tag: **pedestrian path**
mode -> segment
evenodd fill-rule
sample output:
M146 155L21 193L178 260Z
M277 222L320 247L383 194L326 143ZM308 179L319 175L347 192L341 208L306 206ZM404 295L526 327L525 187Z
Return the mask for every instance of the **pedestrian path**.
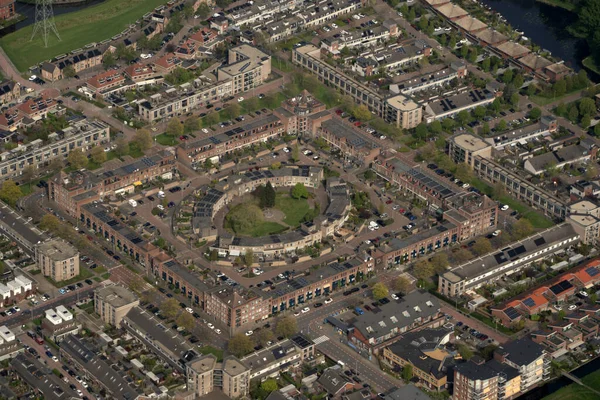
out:
M329 340L329 337L325 335L321 335L323 336L318 337L312 341L315 343L313 344L317 345L321 343L325 342Z

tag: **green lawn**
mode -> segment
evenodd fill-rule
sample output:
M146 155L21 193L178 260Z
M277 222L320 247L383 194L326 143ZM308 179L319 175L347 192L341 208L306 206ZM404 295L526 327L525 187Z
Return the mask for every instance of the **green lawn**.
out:
M223 359L223 350L207 345L200 348L199 349L199 350L202 355L211 354L212 354L217 357L217 362L221 362Z
M598 399L598 395L586 388L575 383L568 386L564 387L548 396L547 396L542 400L594 400ZM583 383L597 390L600 390L600 371L595 371L582 378Z
M248 236L257 237L265 236L279 233L287 229L286 227L280 224L275 222L263 221L255 226L252 230L245 232L241 232L240 234Z
M275 207L280 210L285 214L284 222L289 225L293 227L299 226L303 218L310 209L309 205L306 199L295 199L287 195L282 194L278 194L276 198L276 202Z
M90 269L84 266L80 265L80 271L79 275L74 278L71 279L66 281L56 282L49 278L48 279L55 287L60 288L79 282L83 280L88 279L93 275Z
M166 0L107 0L99 4L79 11L56 17L55 22L62 40L58 40L54 35L50 35L48 47L44 47L40 35L30 41L33 25L23 28L0 39L0 45L20 71L25 71L31 66L45 60L49 60L58 55L68 53L75 49L81 48L90 43L105 40L123 31L129 25L133 23L143 15L160 5L165 4Z
M156 136L155 139L158 143L164 146L173 146L178 144L179 143L178 138L175 137L166 133L162 133L162 134Z
M531 208L517 200L507 195L499 197L499 201L505 204L509 205L510 208L519 212L522 216L530 221L534 228L543 229L549 228L555 224L551 219L546 217L539 212Z

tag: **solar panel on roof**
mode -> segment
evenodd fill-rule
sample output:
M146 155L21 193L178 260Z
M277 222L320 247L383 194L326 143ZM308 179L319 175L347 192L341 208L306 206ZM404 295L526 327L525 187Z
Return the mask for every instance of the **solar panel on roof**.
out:
M535 306L535 304L534 300L530 297L529 297L522 301L527 307L531 307Z
M117 224L118 226L118 222L114 220L112 220L107 223L107 224L112 227L116 226Z
M598 268L594 267L588 267L585 271L589 276L593 277L599 274L600 273L600 269L599 271Z
M512 307L510 307L503 311L508 317L511 320L513 320L519 317L520 314L517 312L515 308Z
M508 255L511 259L517 256L517 255L514 249L510 249L507 253Z
M516 254L518 255L522 254L526 252L526 247L525 249L524 245L520 245L520 246L514 249Z

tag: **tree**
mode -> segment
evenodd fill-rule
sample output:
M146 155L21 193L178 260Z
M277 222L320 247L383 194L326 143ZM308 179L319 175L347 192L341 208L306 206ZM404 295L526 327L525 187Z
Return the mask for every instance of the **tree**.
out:
M513 107L517 107L520 99L519 94L515 92L515 93L512 94L510 98L510 103Z
M281 318L277 321L276 328L275 332L277 336L289 337L298 332L297 322L296 319L289 315Z
M507 124L505 120L500 120L496 125L496 131L503 131L507 129Z
M457 165L455 173L455 177L465 182L466 182L470 181L473 177L473 173L469 165L465 163L461 163Z
M473 357L473 353L471 349L467 346L466 345L461 343L461 344L458 345L458 351L462 358L467 361Z
M184 132L190 133L196 131L201 128L201 122L198 118L194 117L190 117L184 121Z
M40 229L45 230L43 231L57 232L59 228L60 224L60 223L57 217L51 214L44 214L44 216L42 217L39 225Z
M194 10L191 4L190 3L186 3L182 10L183 17L187 19L192 18L194 14Z
M587 129L591 124L591 119L590 115L586 114L581 117L580 125L585 129Z
M429 126L430 131L435 134L438 134L442 132L442 125L440 121L438 120L434 120Z
M251 249L247 249L243 256L243 258L244 264L249 267L250 266L253 264L254 260L254 255L252 250Z
M513 71L512 69L508 69L503 73L502 78L502 82L507 85L508 84L512 82L513 78Z
M405 294L409 293L411 288L411 284L409 280L405 277L403 276L399 276L393 281L392 286L395 291L400 292L403 294Z
M278 384L276 379L270 378L272 379L268 379L261 383L261 389L265 391L268 394L277 390L278 390Z
M418 279L422 281L429 279L434 273L433 266L425 259L419 259L414 263L413 268L413 275Z
M421 140L425 140L427 136L428 132L428 128L426 123L425 122L421 122L415 129L415 137Z
M519 74L516 74L513 79L512 83L517 90L518 90L523 86L524 82L524 80L523 75Z
M382 299L388 296L389 295L389 291L387 287L383 283L379 282L377 284L376 282L372 289L372 293L373 299L378 300Z
M590 98L584 98L580 100L579 105L579 110L581 115L590 115L595 114L596 110L596 105L594 101Z
M365 171L364 176L365 180L370 181L370 180L374 180L376 178L376 174L370 169L369 169Z
M591 180L596 178L598 174L598 170L595 164L590 164L590 165L586 167L585 176L586 179Z
M367 121L371 119L372 115L367 106L363 105L359 105L352 110L352 115L357 119L360 121Z
M455 121L453 119L449 118L446 118L442 120L442 126L444 130L445 131L449 132L453 129L455 125Z
M291 153L291 157L290 155L292 162L294 162L295 163L299 161L300 157L300 150L297 142L292 148Z
M102 147L102 146L97 145L92 148L90 153L92 161L98 164L101 164L105 162L107 158L106 153Z
M456 119L459 125L459 126L463 126L468 123L471 117L470 116L468 111L464 110L462 110L456 115Z
M134 278L129 281L129 285L128 286L130 290L137 294L140 294L145 287L145 283L143 279L138 275L137 274Z
M59 157L55 158L50 162L49 169L53 171L56 171L62 169L64 165L64 159Z
M454 253L453 252L453 257L456 262L461 263L467 262L473 258L473 254L468 250L463 248L460 248L459 250Z
M517 240L527 237L533 233L533 227L530 221L524 218L522 218L512 225L512 233Z
M64 68L63 73L64 77L68 78L72 78L73 77L77 74L75 70L72 66L67 66L69 67Z
M430 263L433 268L435 272L440 272L444 271L449 264L448 257L446 253L440 252L441 253L436 253L431 259Z
M568 118L571 122L576 123L579 117L579 112L577 107L576 106L572 106L569 110L568 114Z
M562 79L553 84L553 89L554 95L559 97L564 95L566 92L566 83L565 79Z
M182 312L179 316L175 321L178 326L183 328L188 331L190 331L194 328L195 324L195 319L191 313L187 312Z
M173 298L169 298L160 305L160 310L163 315L168 318L173 319L177 317L180 312L180 307L177 300Z
M256 332L255 337L257 343L263 346L266 346L267 344L275 339L275 336L272 330L268 329L261 329L260 331Z
M184 131L184 127L180 120L176 117L173 117L168 123L166 130L166 134L177 137L183 135Z
M486 114L486 109L480 105L473 110L473 116L477 119L479 120L483 118Z
M37 168L33 165L27 165L23 170L21 175L23 183L24 182L29 182L34 179L37 173Z
M479 256L486 254L492 251L492 247L491 243L488 239L484 237L479 237L475 242L472 247L472 252Z
M267 183L264 190L264 208L271 208L275 206L276 194L276 193L273 187L270 182L267 182Z
M107 70L111 68L116 65L116 60L112 52L108 51L110 52L106 52L102 60L102 63L105 69Z
M484 135L486 136L489 135L491 132L491 130L488 122L486 120L483 124L481 132L483 136Z
M482 67L483 71L488 72L489 72L490 68L490 57L486 58L482 61Z
M205 3L203 3L205 2L201 3L196 11L196 15L198 15L201 19L205 19L210 15L211 11L210 7Z
M69 154L67 158L68 161L73 168L78 169L84 168L87 164L88 161L86 156L85 155L82 151L78 149L73 149Z
M529 117L534 120L538 120L541 117L542 113L541 109L537 107L534 108L529 111Z
M594 135L598 137L600 137L600 123L594 126Z
M411 364L408 363L403 366L401 375L403 380L406 382L409 382L413 377L413 369L412 364Z
M115 152L118 157L121 157L129 154L129 145L127 141L124 137L122 137L117 139L116 144Z
M237 103L232 103L225 109L225 113L228 119L234 119L240 115L241 109L240 105Z
M254 345L249 337L242 333L234 335L229 341L228 346L228 351L238 358L242 357L249 353L253 351Z
M137 144L142 151L145 151L151 148L153 143L153 139L151 134L148 130L144 129L140 129L135 132L135 134L133 138L133 142Z
M292 198L297 199L304 198L308 198L309 193L303 183L297 183L292 189L291 194Z
M207 126L211 126L219 122L220 118L218 113L214 112L207 114L204 118L204 125Z

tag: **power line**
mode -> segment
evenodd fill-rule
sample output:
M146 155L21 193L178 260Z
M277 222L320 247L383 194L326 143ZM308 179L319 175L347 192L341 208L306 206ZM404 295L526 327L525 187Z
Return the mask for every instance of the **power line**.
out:
M54 21L52 2L54 0L36 0L35 21L31 38L31 41L37 34L41 34L45 47L48 47L48 39L51 32L55 34L60 41L61 39Z

